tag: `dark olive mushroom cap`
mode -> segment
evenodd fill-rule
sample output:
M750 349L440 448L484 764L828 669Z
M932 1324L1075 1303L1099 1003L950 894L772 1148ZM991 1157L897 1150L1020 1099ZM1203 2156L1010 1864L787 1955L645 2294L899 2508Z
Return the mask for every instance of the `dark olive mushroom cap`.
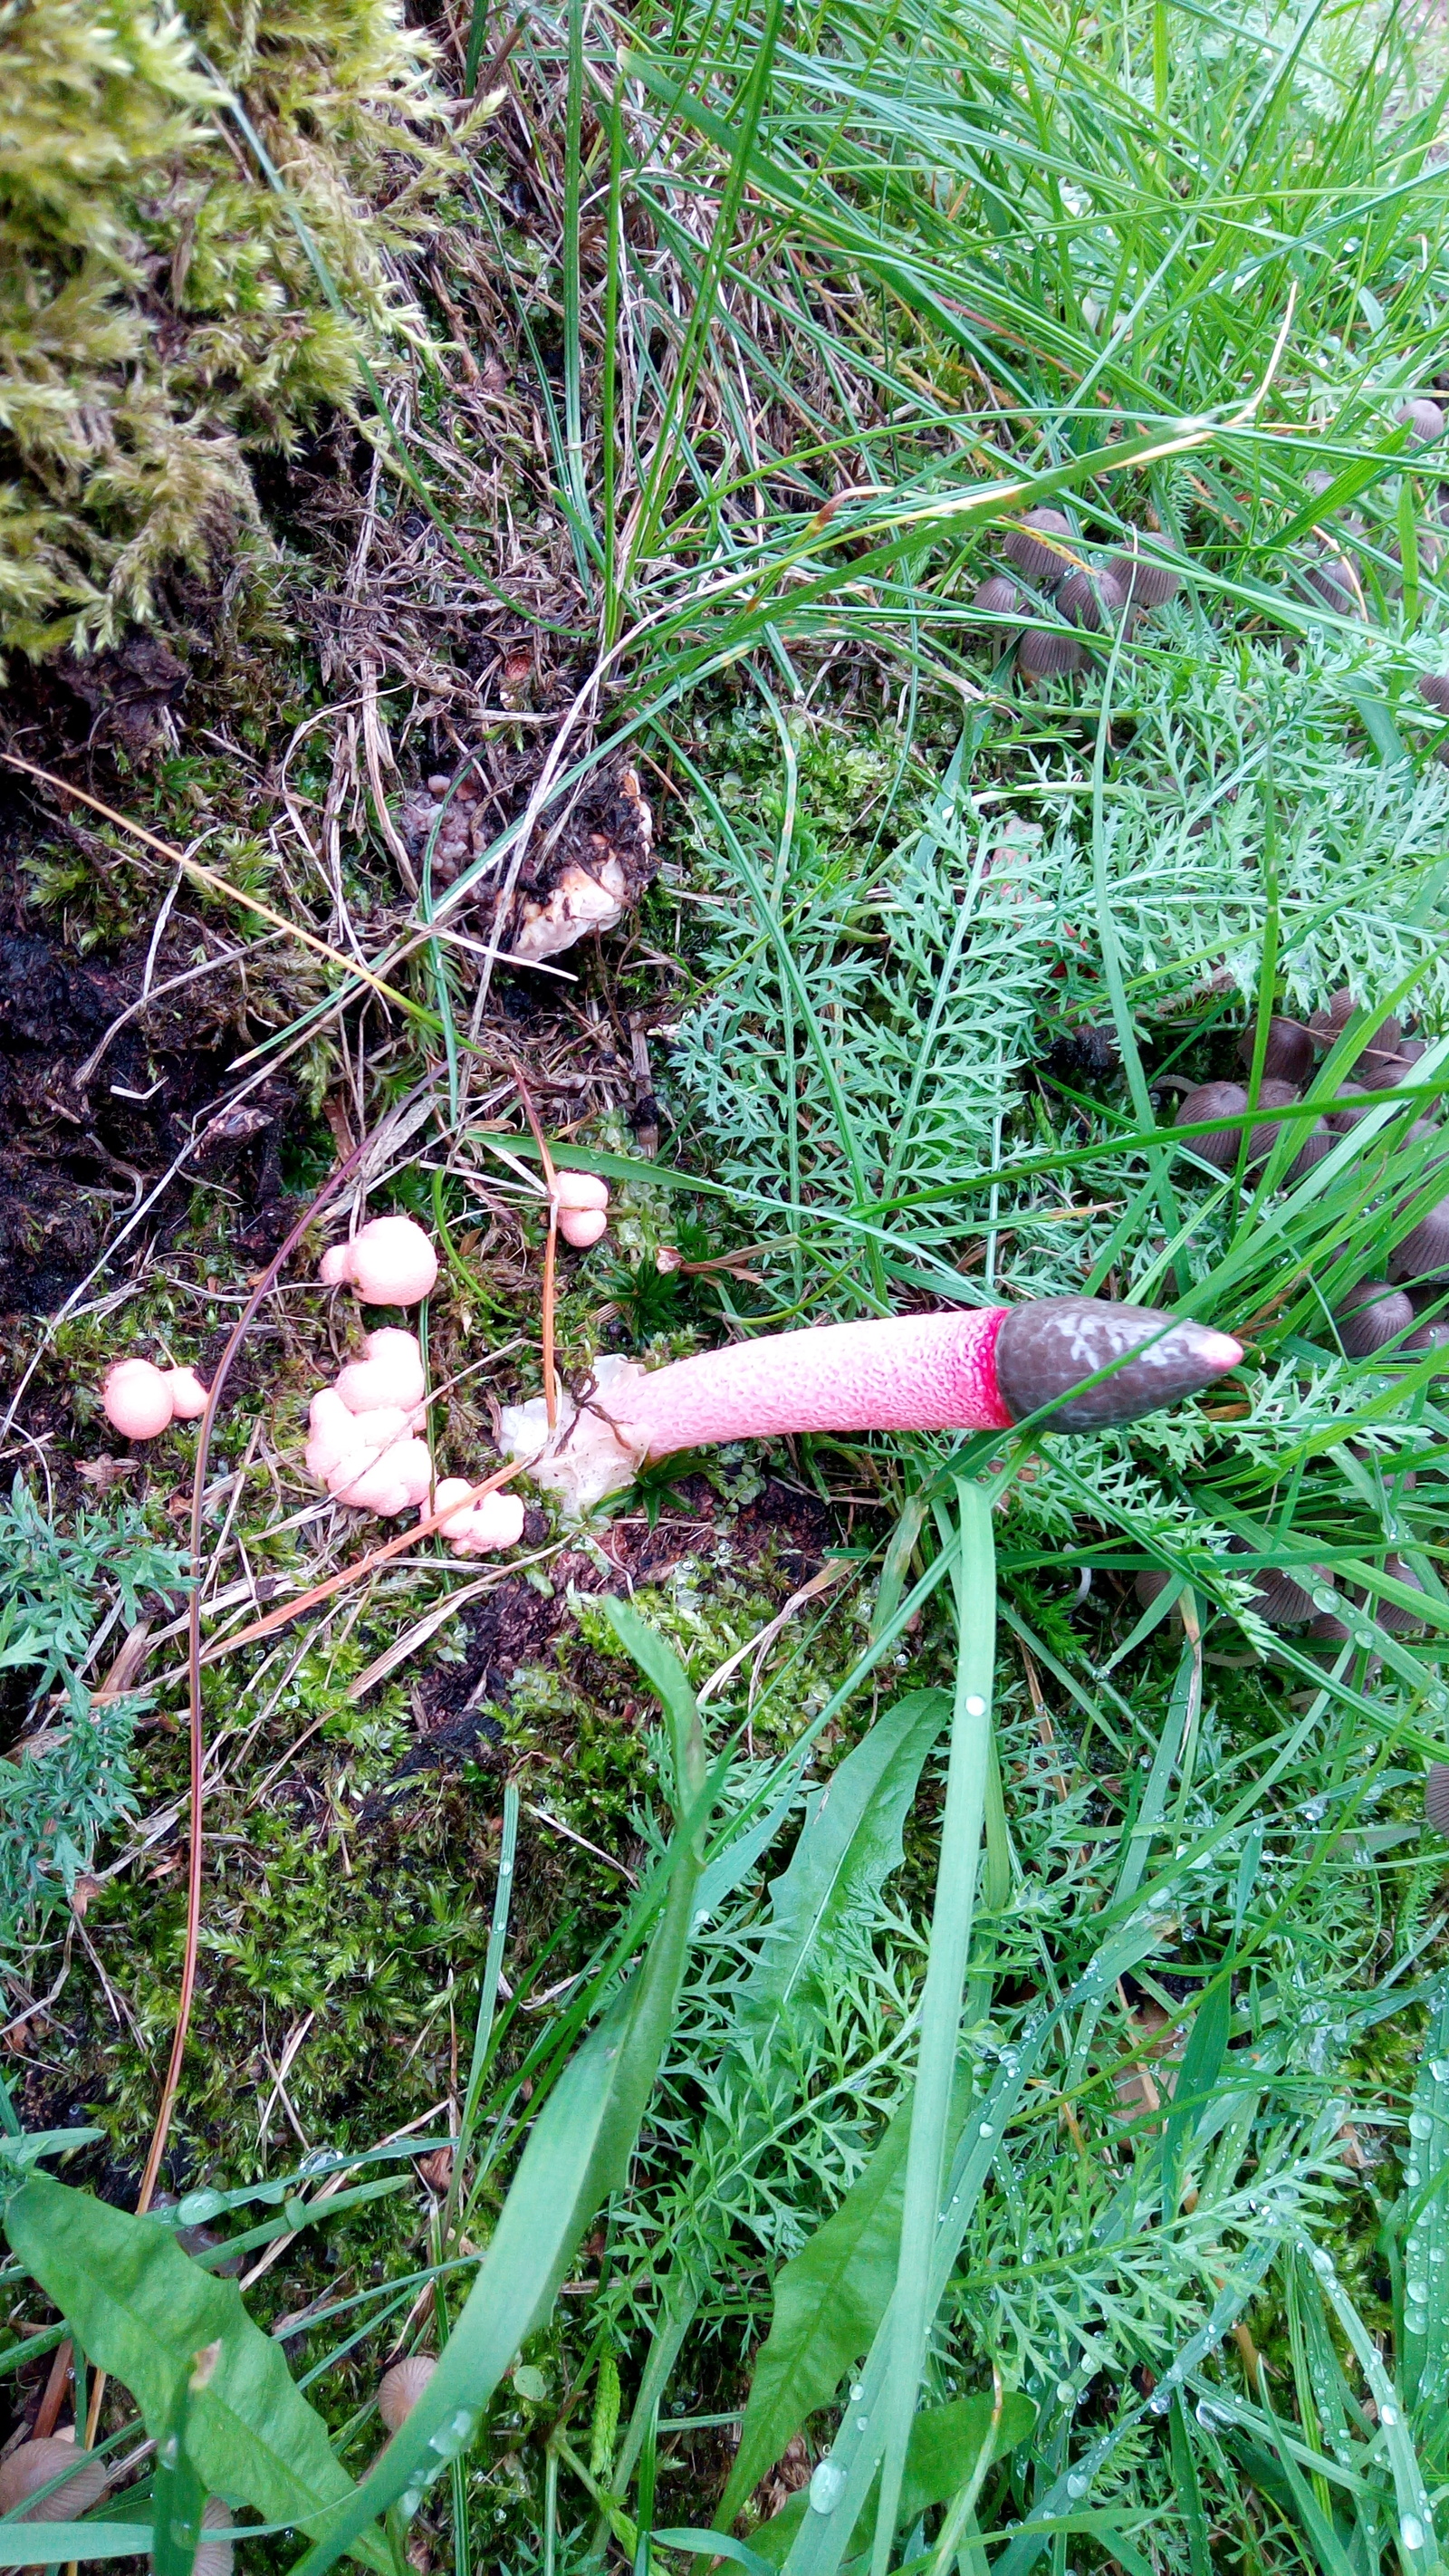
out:
M1284 1186L1292 1186L1307 1176L1333 1149L1339 1140L1325 1120L1319 1120L1308 1132L1284 1175Z
M1082 668L1086 658L1083 648L1072 633L1060 628L1029 628L1023 636L1017 652L1018 666L1030 677L1061 676Z
M1098 631L1115 622L1125 608L1125 598L1120 585L1110 573L1079 570L1070 573L1062 583L1057 594L1057 604L1062 613L1083 629Z
M1423 697L1438 712L1449 715L1449 673L1420 674L1417 685Z
M1023 605L1023 596L1018 584L1005 574L997 573L988 577L977 590L972 601L973 610L992 617L1017 615Z
M1428 1768L1425 1786L1425 1805L1428 1822L1441 1834L1449 1836L1449 1765L1431 1763Z
M1033 1300L1007 1309L995 1343L996 1388L1015 1423L1051 1407L1050 1429L1078 1431L1128 1422L1209 1387L1242 1361L1241 1345L1221 1332L1159 1310L1084 1296Z
M1391 1254L1389 1266L1396 1281L1434 1278L1449 1268L1449 1198L1433 1206Z
M1315 1053L1312 1035L1306 1026L1288 1018L1275 1016L1269 1020L1263 1070L1267 1076L1300 1085L1306 1080L1313 1066ZM1240 1035L1237 1052L1245 1067L1251 1067L1257 1036L1256 1026L1250 1025Z
M1414 1321L1412 1304L1406 1293L1385 1281L1363 1280L1337 1306L1334 1317L1343 1350L1350 1358L1366 1358L1411 1330Z
M1027 512L1020 527L1009 529L1003 539L1003 552L1030 583L1045 590L1055 587L1072 567L1073 532L1067 519L1059 512L1046 507ZM1063 541L1058 544L1041 542L1044 537Z
M1280 1133L1280 1122L1270 1121L1253 1127L1249 1134L1247 1160L1250 1167L1266 1161ZM1284 1107L1297 1101L1300 1095L1293 1083L1266 1077L1259 1085L1257 1107L1268 1109Z
M1444 436L1445 416L1439 404L1427 396L1414 396L1398 407L1394 415L1396 423L1410 427L1415 444L1428 444Z
M1234 1082L1216 1081L1202 1085L1185 1095L1176 1113L1173 1125L1181 1127L1212 1119L1238 1116L1248 1108L1248 1094L1243 1086ZM1240 1130L1190 1139L1190 1151L1219 1170L1229 1171L1237 1162Z
M1160 555L1124 550L1110 558L1109 573L1121 589L1125 603L1138 610L1150 610L1165 604L1176 596L1182 585L1182 575L1171 563L1160 560ZM1164 549L1164 541L1159 538L1152 541L1158 549Z

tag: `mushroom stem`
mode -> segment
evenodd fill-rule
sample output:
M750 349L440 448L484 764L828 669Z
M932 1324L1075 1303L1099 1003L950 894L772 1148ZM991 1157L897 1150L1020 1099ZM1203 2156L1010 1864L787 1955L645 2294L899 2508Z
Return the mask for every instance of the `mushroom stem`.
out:
M1083 1429L1124 1422L1204 1387L1241 1362L1241 1347L1228 1336L1159 1312L1087 1298L1065 1298L1016 1307L953 1311L806 1329L687 1359L650 1374L625 1361L600 1361L593 1397L564 1411L553 1436L538 1404L509 1408L501 1419L505 1454L532 1460L537 1481L555 1486L580 1510L627 1483L644 1460L723 1442L811 1431L1002 1430L1049 1406L1057 1429ZM1075 1393L1105 1369L1100 1384Z

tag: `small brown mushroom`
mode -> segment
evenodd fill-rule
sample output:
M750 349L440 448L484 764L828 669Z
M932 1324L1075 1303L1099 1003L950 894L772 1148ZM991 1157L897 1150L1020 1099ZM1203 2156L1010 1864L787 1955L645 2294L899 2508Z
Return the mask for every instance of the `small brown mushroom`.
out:
M1021 611L1024 596L1015 581L1005 574L998 573L988 577L977 589L972 602L973 611L994 618L1014 616Z
M1337 1135L1348 1135L1376 1104L1359 1081L1351 1079L1341 1079L1336 1086L1336 1097L1344 1102L1362 1100L1362 1107L1343 1106L1328 1113L1327 1123Z
M1270 1121L1253 1127L1249 1132L1247 1160L1249 1166L1254 1167L1267 1159L1280 1133L1280 1122ZM1266 1078L1259 1084L1257 1106L1268 1109L1285 1107L1297 1101L1301 1095L1291 1082Z
M0 2464L0 2514L41 2523L79 2519L99 2501L110 2482L106 2463L91 2453L77 2449L74 2440L53 2436L24 2442ZM60 2477L65 2482L20 2512L29 2498Z
M406 2420L426 2389L438 2366L435 2357L416 2354L404 2358L389 2369L380 2384L377 2403L380 2417L390 2434L395 2434Z
M1420 674L1417 685L1422 695L1431 707L1441 714L1449 715L1449 673Z
M1334 1319L1345 1356L1356 1359L1369 1357L1412 1329L1414 1319L1411 1301L1404 1292L1385 1281L1367 1280L1360 1282L1336 1309Z
M1442 1835L1449 1836L1449 1764L1430 1763L1425 1786L1425 1804L1427 1819L1431 1826Z
M1434 1278L1449 1269L1449 1198L1433 1206L1395 1249L1390 1258L1389 1267L1394 1279L1399 1282Z
M1373 1092L1392 1088L1411 1079L1416 1066L1426 1051L1426 1042L1401 1036L1392 1042L1382 1031L1365 1048L1357 1066L1358 1076L1364 1088ZM1385 1031L1393 1030L1398 1025L1392 1020L1385 1023Z
M1026 512L1020 527L1009 529L1003 540L1003 551L1025 579L1039 589L1053 589L1072 567L1073 532L1067 519L1060 513L1047 507Z
M1270 1568L1256 1576L1251 1607L1262 1620L1273 1626L1298 1626L1309 1620L1313 1614L1314 1604L1310 1593L1299 1581L1278 1569ZM1236 1538L1230 1541L1230 1552L1236 1554L1251 1552L1248 1540Z
M1061 584L1057 596L1057 603L1062 613L1076 625L1092 631L1099 631L1117 621L1125 606L1125 597L1120 585L1110 572L1097 573L1082 569L1071 572Z
M207 2499L202 2516L201 2531L214 2536L202 2538L193 2561L192 2576L232 2576L235 2553L233 2528L228 2508L220 2497Z
M1441 1366L1434 1374L1441 1374L1449 1369L1449 1321L1435 1319L1420 1324L1406 1337L1401 1347L1405 1358L1421 1362L1429 1354L1441 1354Z
M1327 1006L1313 1013L1307 1025L1320 1052L1327 1053L1337 1041L1354 1012L1359 1006L1356 997L1348 987L1340 987L1331 995Z
M1372 1606L1373 1615L1384 1629L1393 1635L1415 1635L1423 1632L1425 1621L1421 1616L1404 1606L1380 1597ZM1396 1581L1403 1587L1422 1593L1424 1588L1421 1579L1400 1556L1390 1555L1385 1560L1383 1571L1386 1577Z
M1080 669L1086 658L1083 648L1067 630L1054 628L1029 628L1023 636L1017 653L1018 667L1031 678L1067 675Z
M1398 407L1394 415L1396 423L1406 426L1411 430L1411 444L1427 445L1443 437L1445 426L1445 414L1438 403L1426 396L1414 396Z
M1300 1085L1309 1077L1314 1061L1314 1046L1311 1033L1305 1025L1284 1017L1273 1016L1269 1021L1263 1068L1268 1076ZM1246 1067L1251 1068L1258 1031L1251 1025L1241 1033L1238 1045L1239 1057Z
M1348 557L1335 552L1326 553L1306 570L1305 577L1308 586L1334 614L1346 618L1363 618L1366 614L1361 591Z
M1182 1127L1213 1119L1238 1116L1247 1110L1248 1096L1244 1087L1234 1082L1216 1081L1199 1086L1185 1095L1176 1114L1174 1126ZM1232 1169L1237 1162L1240 1130L1226 1130L1190 1140L1189 1151L1222 1172Z
M1327 1121L1319 1120L1308 1132L1284 1175L1284 1186L1293 1186L1306 1177L1333 1149L1339 1140Z
M1175 597L1181 587L1183 577L1172 565L1155 556L1124 550L1111 558L1107 571L1122 591L1124 602L1135 610L1150 610L1165 604ZM1164 540L1154 541L1161 548Z

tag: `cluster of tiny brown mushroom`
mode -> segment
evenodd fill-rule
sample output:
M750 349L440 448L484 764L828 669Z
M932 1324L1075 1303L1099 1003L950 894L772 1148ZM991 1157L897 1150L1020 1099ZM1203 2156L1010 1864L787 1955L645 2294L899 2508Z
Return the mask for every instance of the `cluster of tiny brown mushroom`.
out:
M1319 526L1301 560L1302 575L1309 589L1335 614L1347 618L1366 619L1369 610L1360 578L1336 531ZM1446 416L1441 404L1421 393L1405 400L1394 410L1395 423L1411 431L1410 445L1421 448L1438 443L1445 434ZM1415 547L1421 565L1432 573L1444 554L1446 538L1442 531L1422 524L1416 528ZM1306 488L1315 498L1327 493L1335 478L1326 469L1313 469L1305 478ZM1350 541L1364 537L1366 524L1358 514L1345 512L1338 524ZM1399 539L1389 539L1385 551L1395 563L1403 561ZM1437 512L1442 521L1447 488L1441 485Z
M1048 507L1030 511L1003 539L1003 550L1014 571L993 573L976 592L972 607L995 620L1024 616L1039 619L1022 632L1016 647L1018 668L1029 680L1065 675L1080 669L1088 656L1080 637L1086 632L1101 633L1127 615L1150 611L1171 601L1181 586L1181 574L1167 558L1172 550L1162 538L1151 539L1153 551L1118 551L1102 566L1088 562L1065 515Z
M1360 1281L1341 1301L1333 1317L1344 1356L1364 1360L1387 1348L1411 1361L1442 1350L1449 1369L1449 1320L1416 1320L1415 1293L1441 1303L1449 1267L1449 1201L1448 1197L1430 1210L1401 1241L1390 1260L1391 1279ZM1335 1096L1363 1104L1339 1109L1314 1122L1284 1176L1290 1184L1300 1179L1373 1109L1379 1096L1412 1077L1425 1043L1405 1036L1397 1019L1388 1016L1354 1058L1356 1078L1339 1080ZM1315 1063L1339 1041L1359 1005L1346 987L1305 1023L1276 1017L1270 1022L1256 1107L1279 1111L1300 1099ZM1353 1633L1334 1609L1320 1607L1305 1583L1277 1570L1259 1578L1251 1605L1262 1619L1275 1626L1306 1626L1315 1640L1340 1645ZM1248 1090L1240 1083L1213 1080L1183 1097L1174 1122L1180 1127L1218 1118L1241 1117L1249 1108ZM1218 1171L1236 1167L1242 1129L1193 1139L1191 1151ZM1249 1170L1266 1162L1282 1124L1269 1116L1248 1131L1246 1159ZM1401 1605L1379 1601L1372 1615L1390 1633L1413 1633L1421 1624ZM1399 1557L1388 1558L1383 1571L1409 1589L1423 1589L1418 1576ZM1155 1599L1168 1578L1155 1569L1138 1580L1142 1601ZM1252 1027L1240 1039L1240 1056L1250 1066L1257 1041ZM1411 1138L1432 1133L1432 1121L1420 1119L1408 1130ZM1234 1551L1249 1551L1248 1541L1234 1540ZM1319 1589L1333 1578L1319 1572Z

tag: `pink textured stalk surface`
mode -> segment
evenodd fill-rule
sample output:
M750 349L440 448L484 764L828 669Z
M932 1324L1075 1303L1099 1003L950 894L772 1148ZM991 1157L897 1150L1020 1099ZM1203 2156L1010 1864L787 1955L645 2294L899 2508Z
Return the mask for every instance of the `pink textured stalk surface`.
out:
M715 1443L808 1431L1007 1429L1014 1420L997 1391L995 1344L1008 1309L997 1307L810 1328L674 1363L630 1385L614 1413L620 1429L641 1454L659 1455Z

